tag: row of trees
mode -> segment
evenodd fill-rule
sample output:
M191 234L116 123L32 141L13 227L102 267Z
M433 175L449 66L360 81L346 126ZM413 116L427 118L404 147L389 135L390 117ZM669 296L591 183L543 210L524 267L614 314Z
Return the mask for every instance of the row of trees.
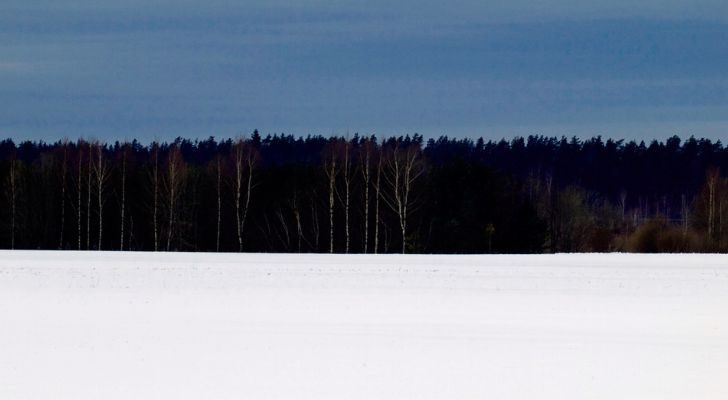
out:
M364 252L395 251L390 220L395 216L400 237L396 251L407 251L407 222L415 204L412 187L425 170L422 160L422 137L390 140L380 145L374 138L314 138L307 141L317 149L316 154L299 154L293 159L274 157L267 163L261 160L261 149L279 151L271 138L264 140L255 132L250 139L196 142L179 139L172 143L154 143L145 147L136 142L108 145L93 140L63 141L52 144L26 142L17 147L10 139L0 143L0 156L7 172L6 190L8 205L7 247L79 249L261 251L351 251ZM364 231L358 234L362 246L352 246L353 205L364 204L364 215L358 217ZM327 185L328 239L324 247L322 225L323 176ZM256 233L248 234L245 226L252 208L255 212ZM343 215L343 250L338 238ZM285 196L277 197L274 192L289 191ZM356 203L352 198L355 194L364 198ZM211 215L215 216L213 230L209 221ZM379 244L382 234L388 235L386 241ZM65 217L74 215L74 225ZM252 235L254 245L246 245ZM214 246L208 240L215 237Z
M425 141L418 135L379 140L375 137L269 136L262 138L256 130L249 138L194 141L178 139L171 143L105 143L95 140L60 141L56 143L0 141L0 173L4 178L4 196L0 201L0 244L7 248L99 250L347 252L365 253L394 252L476 253L480 252L635 251L728 251L728 181L720 176L728 166L728 148L708 140L670 138L664 142L641 143L596 139L534 137L495 141L441 138Z

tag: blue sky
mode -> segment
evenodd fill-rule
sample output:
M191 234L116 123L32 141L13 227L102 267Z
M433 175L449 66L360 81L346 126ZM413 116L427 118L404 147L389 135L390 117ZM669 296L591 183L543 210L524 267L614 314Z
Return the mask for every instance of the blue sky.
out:
M715 0L679 1L642 1L638 7L627 1L492 1L388 1L348 2L323 0L303 2L249 0L171 1L52 1L4 0L0 4L0 137L54 140L63 137L94 137L110 140L216 136L228 137L258 129L264 133L322 134L373 133L383 136L417 132L429 137L442 135L498 138L532 134L594 136L645 139L695 135L719 139L728 131L728 2Z

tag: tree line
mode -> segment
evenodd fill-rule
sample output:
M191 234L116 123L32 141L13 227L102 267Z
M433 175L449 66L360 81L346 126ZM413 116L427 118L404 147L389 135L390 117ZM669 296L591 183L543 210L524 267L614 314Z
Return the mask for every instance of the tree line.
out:
M684 141L677 137L650 142L535 136L494 141L442 137L425 141L421 135L384 138L365 136L340 137L273 135L263 137L256 131L246 138L193 140L179 138L172 142L143 145L139 141L107 143L96 140L62 140L55 143L0 141L0 172L4 188L0 204L0 246L4 248L90 250L377 253L520 253L598 251L728 251L728 180L721 176L728 166L728 150L722 143L692 137Z

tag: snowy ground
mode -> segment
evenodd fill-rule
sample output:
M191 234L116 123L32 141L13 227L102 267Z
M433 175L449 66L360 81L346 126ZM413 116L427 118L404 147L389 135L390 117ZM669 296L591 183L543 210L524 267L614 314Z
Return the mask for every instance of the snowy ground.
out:
M244 255L42 252L0 252L0 399L449 399L728 399L728 256L688 255L401 256Z

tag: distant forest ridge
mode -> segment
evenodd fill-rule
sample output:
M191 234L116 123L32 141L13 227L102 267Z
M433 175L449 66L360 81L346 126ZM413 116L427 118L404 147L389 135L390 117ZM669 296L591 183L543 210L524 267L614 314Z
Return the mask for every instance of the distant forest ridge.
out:
M91 140L16 143L8 138L0 143L0 177L4 186L0 202L0 247L35 249L262 252L410 253L520 253L600 251L681 252L728 250L728 163L728 149L719 141L677 137L651 142L535 136L496 141L444 138L425 140L419 135L384 138L355 135L348 137L270 135L263 137L256 131L246 137L218 141L178 139L172 142L143 145L136 141L108 143Z

